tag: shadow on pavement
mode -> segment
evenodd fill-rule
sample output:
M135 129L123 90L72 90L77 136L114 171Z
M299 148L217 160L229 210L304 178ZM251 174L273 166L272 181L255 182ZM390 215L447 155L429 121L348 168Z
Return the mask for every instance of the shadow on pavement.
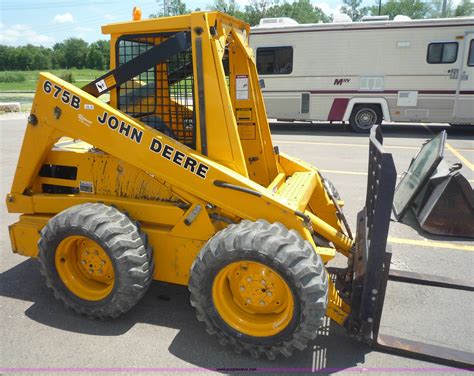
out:
M364 362L365 354L371 349L350 339L342 328L326 320L316 341L303 352L296 351L291 358L278 358L275 362L264 359L253 359L249 356L236 354L230 348L221 346L215 339L206 333L203 325L196 320L193 310L189 303L189 294L186 287L158 282L154 282L142 301L128 313L113 321L90 320L65 308L62 303L54 298L50 289L46 288L36 260L29 259L0 274L0 295L34 303L24 312L27 317L37 322L54 328L76 333L100 336L119 336L125 334L137 323L141 323L178 329L179 331L169 347L170 353L179 358L198 367L213 369L220 367L220 373L230 373L232 368L256 368L262 371L272 369L280 374L294 373L295 369L305 370L309 373L314 364L316 370L325 368L343 370ZM217 358L220 364L215 364Z
M427 139L440 132L445 129L448 134L448 139L458 139L462 140L469 139L474 139L474 126L466 125L455 125L457 126L443 125L395 124L391 123L389 124L382 124L382 129L384 136L392 138L416 138ZM280 122L278 123L270 123L271 133L275 135L283 134L288 135L304 135L333 136L342 135L357 138L368 138L368 134L362 134L351 131L349 125L338 124L301 122L289 123Z

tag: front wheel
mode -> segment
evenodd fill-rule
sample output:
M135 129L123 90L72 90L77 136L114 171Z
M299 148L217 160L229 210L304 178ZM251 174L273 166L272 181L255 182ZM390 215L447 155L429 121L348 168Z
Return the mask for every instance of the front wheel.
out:
M246 351L256 358L264 354L271 360L278 355L290 356L295 349L303 350L309 341L315 338L322 319L326 313L328 284L328 278L322 262L309 243L304 241L296 231L287 229L280 223L271 224L263 220L255 222L246 221L230 226L216 234L204 247L192 266L189 284L191 303L195 308L198 320L204 322L208 333L217 336L220 343L224 345L230 344L236 352Z
M54 296L76 312L94 318L106 319L115 318L131 309L140 299L150 285L153 275L153 264L152 253L145 234L141 232L137 225L117 209L100 203L86 203L69 208L51 218L41 233L38 256L41 274L46 278L46 283L54 292Z
M368 105L357 105L353 107L352 113L349 120L350 125L353 131L357 133L368 133L373 126L381 123L382 119L382 115L378 106L374 105L366 104Z

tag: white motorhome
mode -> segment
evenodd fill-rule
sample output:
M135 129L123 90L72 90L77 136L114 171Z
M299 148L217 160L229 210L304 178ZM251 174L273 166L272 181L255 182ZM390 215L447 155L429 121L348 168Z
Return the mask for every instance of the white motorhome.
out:
M383 120L390 122L411 122L474 123L474 17L425 20L412 20L398 15L394 21L382 20L362 22L345 22L326 24L296 24L285 19L264 19L251 30L250 43L253 48L267 111L269 117L285 120L348 122L355 131L364 132Z

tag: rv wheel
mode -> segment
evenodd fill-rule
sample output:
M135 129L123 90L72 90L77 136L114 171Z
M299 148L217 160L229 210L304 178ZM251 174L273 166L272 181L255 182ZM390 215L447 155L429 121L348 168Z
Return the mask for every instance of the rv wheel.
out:
M372 127L376 124L380 124L382 120L382 115L380 109L377 105L357 105L353 108L350 120L350 125L353 131L359 133L368 133Z

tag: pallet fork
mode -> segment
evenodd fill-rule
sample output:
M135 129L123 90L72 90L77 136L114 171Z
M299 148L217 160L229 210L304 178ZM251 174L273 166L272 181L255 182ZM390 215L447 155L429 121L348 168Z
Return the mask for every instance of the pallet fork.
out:
M397 175L392 155L383 150L383 137L380 127L376 126L372 130L370 137L368 179L365 207L357 215L357 239L352 268L328 268L330 273L338 276L339 281L347 276L347 269L353 269L352 290L350 301L352 311L346 326L349 335L378 350L462 368L470 368L474 366L474 354L464 351L380 333L381 318L385 301L385 294L388 282L391 281L474 292L474 286L469 282L427 274L391 269L390 265L392 254L386 245L391 215L392 205Z

